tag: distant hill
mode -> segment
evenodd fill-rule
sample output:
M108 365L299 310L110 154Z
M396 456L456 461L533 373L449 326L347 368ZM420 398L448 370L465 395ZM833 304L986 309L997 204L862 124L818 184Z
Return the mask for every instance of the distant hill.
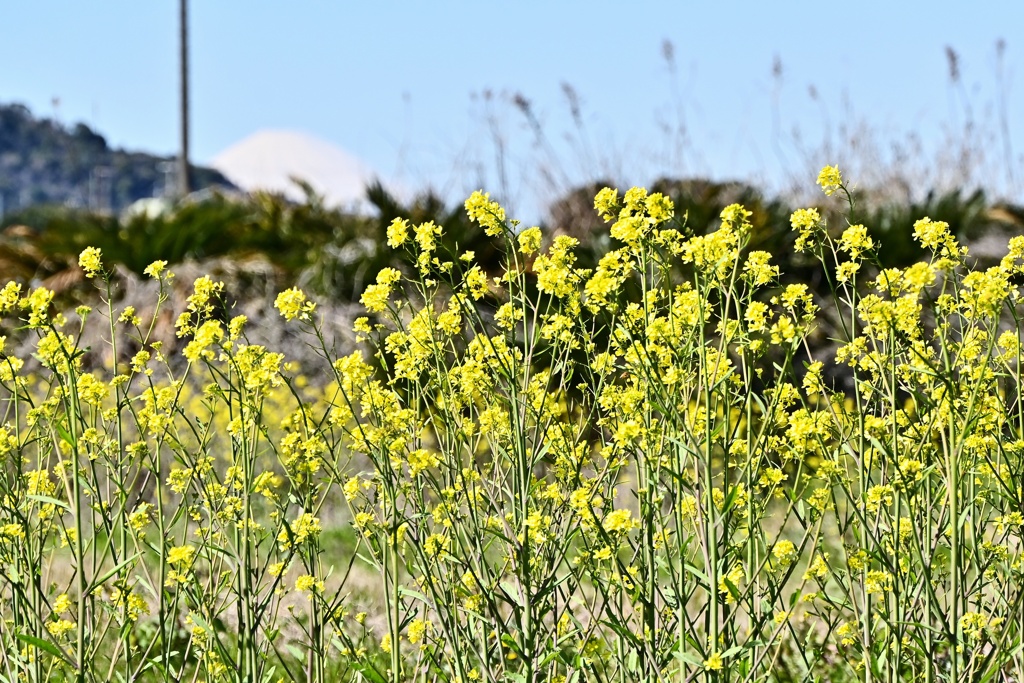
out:
M34 117L28 108L20 104L0 105L0 214L40 204L57 204L80 208L117 212L139 199L163 195L168 182L173 183L173 158L111 148L103 136L81 122L68 127L49 119ZM218 171L203 167L192 167L190 173L191 189L219 186L234 188L233 184Z

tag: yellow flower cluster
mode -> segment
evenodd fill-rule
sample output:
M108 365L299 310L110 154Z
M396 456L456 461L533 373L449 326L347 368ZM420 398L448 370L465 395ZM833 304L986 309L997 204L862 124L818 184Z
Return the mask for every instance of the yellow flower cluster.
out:
M998 643L1021 641L1019 587L1024 564L1018 478L1024 464L1020 385L1019 277L1024 271L1024 237L1011 240L1006 258L986 269L970 269L949 225L923 218L914 236L931 253L919 263L889 269L871 225L830 232L817 208L800 209L790 216L796 248L818 259L831 292L794 279L762 245L763 214L734 203L722 209L718 226L693 226L663 194L604 188L593 201L615 247L587 262L577 238L520 226L483 192L470 196L465 209L504 249L504 258L479 264L471 251L444 262L441 226L395 219L386 239L409 263L380 271L361 297L366 313L352 324L360 346L338 355L314 303L296 286L282 290L274 306L322 359L322 373L299 367L287 351L248 343L258 332L244 316L230 317L222 283L198 277L178 321L174 354L155 337L172 296L165 262L146 269L161 291L156 309L111 301L97 313L80 306L70 327L49 289L1 288L0 383L7 408L0 430L0 582L16 598L0 605L0 642L17 644L6 657L12 677L93 675L87 655L97 651L106 671L156 670L175 647L189 676L265 680L286 669L331 681L333 646L353 671L420 680L623 680L720 678L734 668L752 680L786 677L847 678L869 663L880 677L993 678L1024 663L1014 649L998 653ZM854 202L837 167L825 167L818 184ZM84 251L82 271L106 278L99 250ZM97 321L109 329L109 346L84 348ZM239 637L221 637L226 611L244 627ZM137 649L138 632L151 638L153 655Z
M283 317L288 321L297 319L308 321L316 308L316 304L308 300L304 292L296 287L280 292L275 301L275 306Z
M465 201L465 209L470 219L484 227L486 234L490 236L500 236L505 228L506 217L504 209L496 202L490 200L490 195L481 191L476 191Z

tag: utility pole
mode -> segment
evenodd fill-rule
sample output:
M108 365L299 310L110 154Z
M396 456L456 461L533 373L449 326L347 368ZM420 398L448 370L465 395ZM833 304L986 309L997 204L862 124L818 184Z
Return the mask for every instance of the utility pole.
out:
M189 108L188 67L187 16L187 0L179 0L180 14L180 103L181 107L180 116L180 150L178 162L178 192L180 197L186 196L190 191L188 174L189 164Z

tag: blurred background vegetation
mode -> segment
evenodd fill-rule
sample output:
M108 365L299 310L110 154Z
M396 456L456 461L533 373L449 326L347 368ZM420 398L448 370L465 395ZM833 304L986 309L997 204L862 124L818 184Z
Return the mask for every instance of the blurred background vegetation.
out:
M495 243L468 221L461 206L430 191L405 197L374 181L368 187L360 210L331 207L308 183L295 179L304 199L298 201L270 192L242 193L217 171L196 167L191 170L193 193L180 200L167 199L167 176L174 174L168 158L109 148L103 137L81 124L68 128L47 119L35 119L24 106L0 106L0 269L6 277L32 285L44 284L69 300L91 295L76 261L84 246L100 247L106 264L123 278L137 278L151 261L164 258L173 267L183 263L231 263L239 282L234 291L244 294L246 272L259 272L268 287L304 286L313 296L341 305L353 304L383 266L405 268L404 257L386 246L386 226L398 216L416 223L432 221L443 227L443 246L452 252L475 251L477 261L493 275L501 269ZM882 248L878 253L880 267L907 266L924 255L912 238L914 222L924 216L948 222L982 268L1002 257L1008 237L1024 231L1024 206L991 200L982 189L947 189L911 193L891 192L891 183L855 191L858 212L852 216L842 215L843 202L819 194L815 200L836 235L851 221L864 223ZM809 259L795 252L789 222L791 212L806 205L813 177L805 179L803 194L771 194L746 183L665 177L652 182L649 188L672 198L681 227L697 235L717 230L721 209L736 202L751 210L754 230L751 248L771 251L786 281L809 282L821 297L829 293L824 272ZM541 226L549 236L566 233L580 239L579 266L592 267L609 246L608 228L593 211L594 194L612 181L598 181L567 189L549 203Z
M416 223L432 221L443 227L445 247L453 251L473 250L482 267L496 274L500 266L495 243L467 220L461 205L449 205L430 192L403 201L378 183L365 191L370 212L356 213L326 206L309 185L304 185L306 200L297 203L275 193L236 194L211 193L155 212L112 214L65 206L39 205L6 214L0 222L0 267L7 278L45 285L68 294L82 281L77 264L78 255L87 245L102 248L105 264L138 275L154 260L165 259L173 266L182 262L226 258L242 261L257 259L269 262L281 283L298 283L315 295L343 302L355 301L382 266L405 267L402 256L386 246L386 226L398 216ZM882 267L908 266L924 255L912 237L914 222L923 217L946 221L982 267L999 259L1008 237L1024 230L1024 207L989 200L981 189L970 193L955 191L928 194L922 201L906 203L878 202L866 192L857 195L857 213L852 220L866 224L873 238L883 245L877 256ZM677 219L696 235L717 230L721 209L737 202L751 210L754 229L751 248L772 252L784 275L825 288L818 266L794 251L789 218L798 205L745 184L662 178L648 189L664 193L675 202ZM592 267L609 245L608 228L593 211L593 198L602 182L575 189L552 205L542 227L548 236L566 233L580 239L580 266ZM841 232L849 218L836 210L843 206L837 199L819 205L831 231Z

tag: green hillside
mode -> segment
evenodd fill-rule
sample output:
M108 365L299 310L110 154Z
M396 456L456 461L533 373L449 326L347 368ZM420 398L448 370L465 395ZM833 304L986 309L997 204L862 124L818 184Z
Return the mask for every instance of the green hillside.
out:
M18 104L0 105L0 214L40 204L56 204L107 211L119 211L138 199L161 195L168 178L168 164L174 158L111 148L104 137L83 123L66 126L53 120L35 117L26 106ZM216 186L234 187L223 175L209 168L192 167L190 181L193 188Z

